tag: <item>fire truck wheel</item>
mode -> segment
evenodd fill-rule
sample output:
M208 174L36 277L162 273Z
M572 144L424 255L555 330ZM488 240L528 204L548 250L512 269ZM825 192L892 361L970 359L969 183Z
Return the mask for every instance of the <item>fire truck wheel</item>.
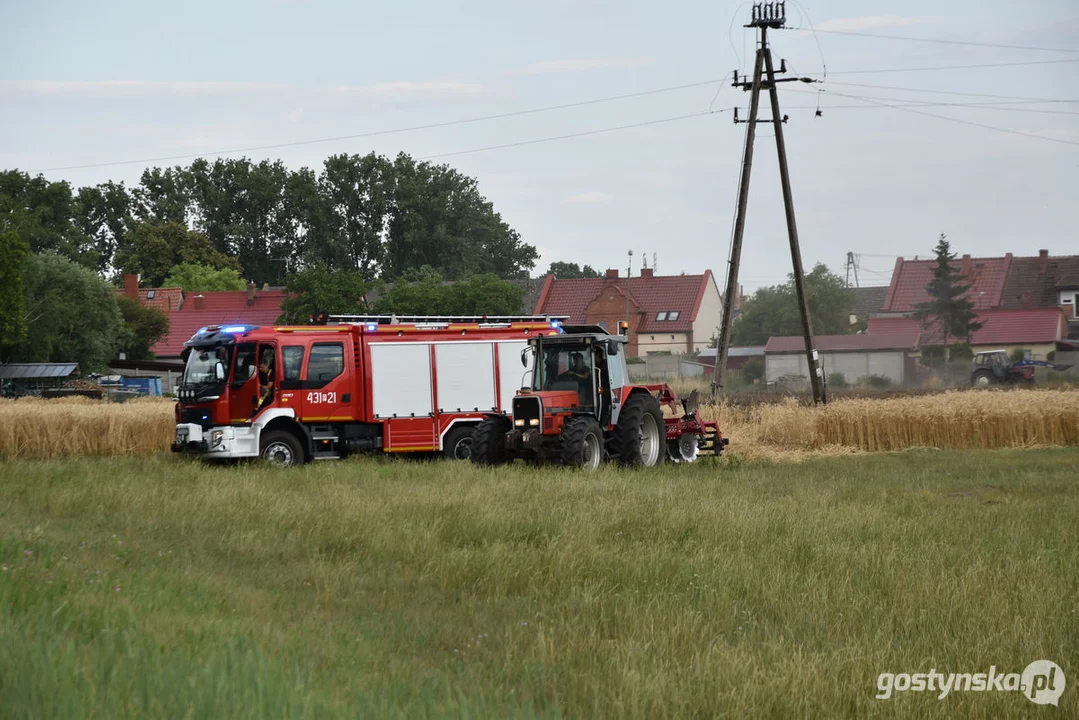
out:
M638 466L653 467L663 464L666 454L666 426L660 406L655 397L647 393L635 393L626 402L621 410L618 422L613 431L609 448L611 457L617 459L621 465L632 467Z
M447 459L469 460L471 456L476 426L456 426L447 432L444 438L443 449L443 456Z
M281 430L277 430L264 433L261 437L261 443L260 457L276 467L289 467L302 464L304 460L303 451L299 441L292 433Z
M575 416L566 420L563 426L561 438L562 450L562 465L568 467L577 467L589 470L594 470L599 468L603 461L603 455L604 443L602 430L599 424L594 418L587 416Z
M502 417L489 417L482 421L475 429L470 450L470 458L472 462L481 465L499 465L508 461L505 450L505 435L512 427L508 418Z

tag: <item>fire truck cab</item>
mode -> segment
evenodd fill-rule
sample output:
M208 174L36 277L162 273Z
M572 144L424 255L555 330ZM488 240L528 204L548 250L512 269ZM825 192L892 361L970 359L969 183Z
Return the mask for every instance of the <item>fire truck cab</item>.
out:
M474 429L489 414L509 414L514 394L524 382L519 356L532 337L562 333L561 318L538 316L502 318L333 316L329 325L262 328L241 324L203 327L185 345L185 370L177 394L175 452L190 452L207 459L261 458L285 467L310 460L336 459L354 452L437 452L463 460L469 456Z

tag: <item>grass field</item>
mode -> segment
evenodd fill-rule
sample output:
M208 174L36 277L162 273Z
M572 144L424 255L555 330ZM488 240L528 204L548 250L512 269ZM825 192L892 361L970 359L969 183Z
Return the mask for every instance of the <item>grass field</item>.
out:
M542 469L481 470L466 464L359 459L278 472L254 463L220 468L159 455L112 458L0 461L0 716L14 718L492 716L655 717L1076 716L1079 712L1079 448L1007 451L915 451L813 459L797 464L728 461L637 472L566 473ZM1059 708L1038 708L1016 693L899 693L889 701L874 700L880 672L957 672L1016 671L1042 657L1061 665L1069 682Z

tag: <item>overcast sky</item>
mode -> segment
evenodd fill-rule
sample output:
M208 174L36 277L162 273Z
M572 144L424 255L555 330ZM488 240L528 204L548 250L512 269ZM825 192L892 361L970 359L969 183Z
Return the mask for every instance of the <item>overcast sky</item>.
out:
M727 1L549 0L349 2L338 0L31 2L0 1L0 168L15 168L80 185L112 180L135 184L145 166L190 163L190 159L72 169L53 168L192 154L343 136L479 117L697 83L718 82L632 98L452 126L246 152L254 160L279 158L292 167L318 167L329 153L406 152L421 158L704 113L711 108L722 112L598 134L439 158L477 179L506 221L540 249L542 268L554 259L625 268L627 251L658 257L659 274L712 270L724 278L745 125L732 125L729 108L748 105L748 95L717 81L734 69L752 70L753 35L743 27L751 5ZM785 129L804 262L824 262L841 274L847 251L862 253L862 284L886 284L896 256L927 255L943 231L958 252L977 255L1079 253L1075 219L1079 155L1079 4L1074 0L905 2L788 2L789 25L821 29L773 33L772 52L801 74L829 80L824 85L782 85L781 104L791 120ZM771 126L760 125L741 273L746 290L782 281L790 267ZM863 38L835 30L1048 49L1025 49ZM911 110L1066 141L1056 142L914 114ZM873 73L864 71L1012 63L1027 65ZM904 111L879 104L924 103Z

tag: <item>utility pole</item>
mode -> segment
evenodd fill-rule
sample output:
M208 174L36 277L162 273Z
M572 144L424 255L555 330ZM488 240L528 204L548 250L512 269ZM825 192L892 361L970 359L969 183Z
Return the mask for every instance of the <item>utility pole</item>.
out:
M754 3L751 22L746 27L758 28L760 34L753 77L751 81L739 80L735 71L733 86L751 91L749 119L739 120L736 107L734 113L734 123L748 123L742 166L735 226L731 246L723 316L712 386L714 400L723 386L729 347L734 297L738 286L738 275L743 238L756 123L769 121L757 119L761 89L768 90L776 141L785 214L792 260L793 272L810 378L815 402L825 403L827 398L817 353L813 346L813 337L805 290L804 273L800 251L782 127L789 117L780 114L777 86L778 82L815 82L809 78L777 78L767 40L767 30L785 27L785 2ZM786 73L785 61L781 61L779 73Z
M850 277L853 269L853 273L855 282L855 287L859 287L859 282L857 273L859 266L859 256L856 256L852 251L848 251L846 263L846 284L849 289L850 285Z
M627 336L629 335L630 305L630 283L632 268L632 261L633 251L629 249L628 254L627 274L625 286L625 320L627 324Z

